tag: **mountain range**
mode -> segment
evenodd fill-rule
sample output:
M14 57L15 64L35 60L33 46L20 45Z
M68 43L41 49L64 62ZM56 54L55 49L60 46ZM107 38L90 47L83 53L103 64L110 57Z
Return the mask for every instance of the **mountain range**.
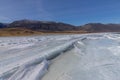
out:
M80 26L76 26L64 23L59 22L47 21L43 21L27 20L18 20L20 21L15 21L11 23L7 24L3 23L0 23L0 36L5 36L14 35L18 36L16 35L26 35L37 34L52 33L90 33L105 32L119 32L120 30L120 24L110 24L94 23L90 23Z

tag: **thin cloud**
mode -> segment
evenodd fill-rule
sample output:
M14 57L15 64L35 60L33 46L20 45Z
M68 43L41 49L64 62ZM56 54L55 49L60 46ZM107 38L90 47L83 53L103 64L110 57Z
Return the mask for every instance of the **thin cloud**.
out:
M2 21L6 22L10 22L12 19L8 17L4 16L0 16L0 22L4 22Z
M53 20L54 18L54 16L49 12L45 9L43 0L36 0L35 3L36 1L35 6L36 4L37 16L38 16L42 19L47 20Z

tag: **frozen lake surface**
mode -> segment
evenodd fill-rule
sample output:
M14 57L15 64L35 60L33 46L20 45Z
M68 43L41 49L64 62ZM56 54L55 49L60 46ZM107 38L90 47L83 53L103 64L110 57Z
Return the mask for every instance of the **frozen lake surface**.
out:
M40 36L20 37L0 37L0 80L120 80L120 34L110 33L100 33L98 34L91 34L71 35L52 35Z

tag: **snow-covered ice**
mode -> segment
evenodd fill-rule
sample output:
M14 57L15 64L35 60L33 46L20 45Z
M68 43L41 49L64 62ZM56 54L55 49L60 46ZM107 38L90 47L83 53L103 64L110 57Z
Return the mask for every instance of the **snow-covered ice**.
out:
M0 80L120 80L120 34L114 33L97 33L95 34L85 34L77 35L79 34L69 35L49 35L39 36L19 37L0 37Z

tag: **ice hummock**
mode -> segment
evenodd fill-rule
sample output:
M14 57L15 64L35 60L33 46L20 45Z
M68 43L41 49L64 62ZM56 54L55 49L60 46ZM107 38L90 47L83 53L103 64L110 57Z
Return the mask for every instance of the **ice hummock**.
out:
M0 79L5 80L27 80L25 79L34 80L38 80L44 75L47 70L49 64L47 63L49 62L48 60L52 59L61 53L65 51L70 48L75 40L72 40L68 35L64 36L66 37L68 36L69 38L68 40L64 39L63 38L65 37L59 36L59 39L58 41L58 36L43 36L29 37L25 39L25 37L14 38L16 37L10 38L10 42L8 39L4 38L0 39L7 45L2 46L4 45L1 46L1 50L3 47L4 49L0 54ZM61 40L60 37L62 38ZM69 42L67 41L70 40ZM22 49L21 47L22 44ZM15 40L13 39L15 38ZM53 40L54 38L54 42ZM2 44L4 43L0 43ZM32 75L31 73L32 71Z
M20 37L1 37L0 40L0 80L120 80L120 63L119 65L120 59L120 36L119 34L107 33L97 33L95 34L67 35L48 35L40 36Z
M49 71L42 79L43 80L120 80L120 54L119 56L120 51L119 46L120 48L120 43L119 39L120 35L118 34L108 34L100 35L90 34L92 35L87 35L85 39L81 39L77 41L76 42L73 49L58 57L54 60L51 62L54 63L50 66Z

